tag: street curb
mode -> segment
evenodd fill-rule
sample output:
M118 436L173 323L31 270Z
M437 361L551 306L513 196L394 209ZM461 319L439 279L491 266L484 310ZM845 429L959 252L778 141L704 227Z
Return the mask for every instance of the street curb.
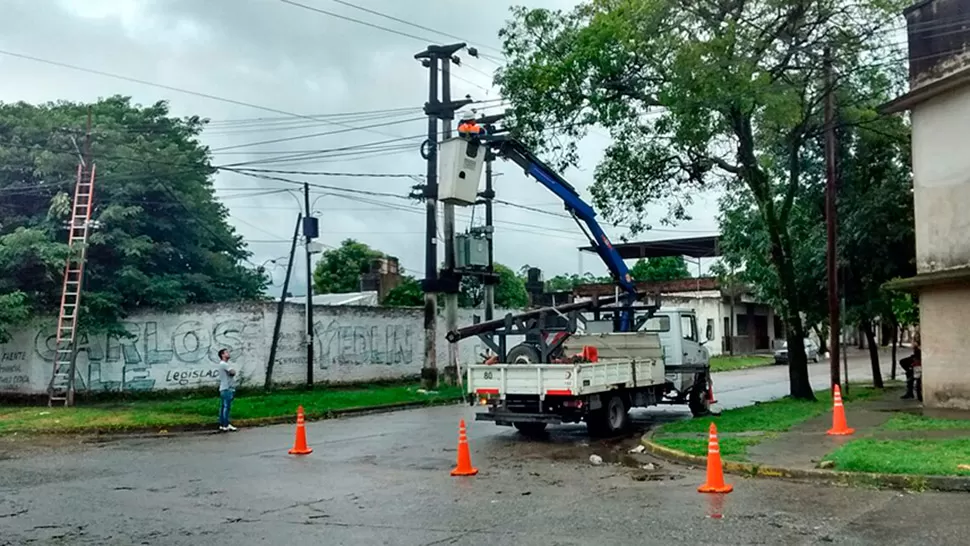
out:
M795 469L752 463L724 460L722 469L727 473L749 477L754 477L818 482L837 485L854 486L864 486L900 490L916 491L929 490L949 492L970 492L970 478L966 477L850 472L816 469ZM649 453L668 461L706 467L707 458L693 455L661 445L653 441L653 430L641 437L641 443Z
M16 432L0 434L0 439L15 436L97 436L102 438L113 437L135 438L142 437L165 437L195 434L217 434L215 422L183 425L118 428L81 428L42 431ZM374 406L351 408L305 414L305 421L318 421L349 417L356 417L454 404L464 399L460 396L429 400L394 403ZM252 428L290 423L295 423L295 412L293 416L283 416L238 420L234 423L242 427Z

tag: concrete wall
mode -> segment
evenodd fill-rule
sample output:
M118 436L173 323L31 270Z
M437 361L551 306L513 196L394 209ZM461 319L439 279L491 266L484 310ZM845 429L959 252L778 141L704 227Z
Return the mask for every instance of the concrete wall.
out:
M954 289L925 289L920 295L920 329L923 369L923 383L924 403L926 407L970 410L970 364L967 359L970 349L970 339L966 334L966 325L970 319L970 288Z
M917 268L919 274L964 267L970 264L970 241L966 237L970 230L970 216L966 212L966 204L970 202L970 156L963 145L970 122L970 87L965 86L919 104L912 110L915 225ZM966 336L966 326L970 313L970 288L955 286L925 287L920 294L920 329L922 338L924 405L930 408L970 409L970 373L966 358L970 345Z
M228 347L245 384L263 385L276 312L275 302L189 306L176 313L143 313L131 316L124 324L131 338L100 335L80 338L77 383L80 390L103 391L176 389L216 385L215 367L218 349ZM315 336L315 382L356 382L417 376L422 365L424 340L422 309L316 306L314 310ZM15 333L10 343L0 345L0 393L44 393L53 368L54 320L41 320ZM305 318L302 305L286 305L274 373L274 383L302 383L306 376L306 353L303 333ZM484 348L477 338L460 342L461 363L473 362ZM447 351L443 318L439 317L437 352L439 369L445 367ZM471 324L473 310L461 310L459 324ZM497 317L508 311L496 310Z
M925 273L970 264L970 244L966 236L970 229L970 218L965 209L970 200L970 157L965 148L966 136L970 123L970 88L965 87L934 98L917 106L912 112L915 227L918 273Z

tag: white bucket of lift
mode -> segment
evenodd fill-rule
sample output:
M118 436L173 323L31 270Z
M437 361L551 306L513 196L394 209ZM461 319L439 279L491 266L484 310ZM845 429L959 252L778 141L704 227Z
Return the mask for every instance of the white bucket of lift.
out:
M480 141L456 137L444 141L439 144L439 163L438 200L442 202L462 206L474 205L478 198L479 186L485 158L486 148Z

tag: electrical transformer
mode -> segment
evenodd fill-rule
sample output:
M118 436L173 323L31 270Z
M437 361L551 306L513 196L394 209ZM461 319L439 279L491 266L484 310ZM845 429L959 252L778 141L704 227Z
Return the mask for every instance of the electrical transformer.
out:
M465 234L457 234L455 238L456 254L456 267L460 269L471 269L486 268L488 265L488 249L487 240L484 234L477 235L475 234L463 233Z

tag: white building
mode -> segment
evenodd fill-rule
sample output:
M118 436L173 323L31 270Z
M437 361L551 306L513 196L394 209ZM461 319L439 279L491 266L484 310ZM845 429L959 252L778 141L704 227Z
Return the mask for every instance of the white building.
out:
M970 154L966 153L970 129L970 31L966 24L969 3L965 0L926 0L915 4L905 11L908 29L910 91L883 107L886 113L910 111L912 126L912 161L913 165L917 276L891 285L919 292L924 402L926 407L970 409L970 369L965 365L970 344L966 329L970 313L970 217L966 210L970 200Z
M783 323L770 305L758 301L745 291L732 297L731 292L721 289L716 278L702 277L655 283L637 283L638 290L644 293L660 293L661 307L676 307L693 309L697 318L700 340L711 339L706 345L712 356L730 353L731 342L734 346L734 354L748 354L768 352L785 341L785 331ZM606 284L576 286L575 293L578 298L613 295L615 286ZM731 316L735 317L732 325Z

